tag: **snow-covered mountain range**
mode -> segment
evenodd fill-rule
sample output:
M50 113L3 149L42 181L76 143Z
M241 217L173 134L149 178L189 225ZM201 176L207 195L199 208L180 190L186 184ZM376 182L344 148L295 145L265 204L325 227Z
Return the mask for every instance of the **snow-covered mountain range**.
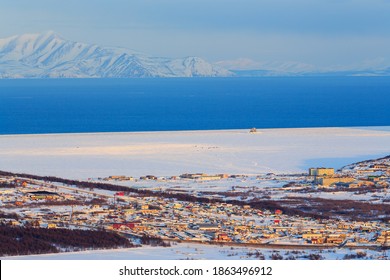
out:
M67 40L54 32L48 32L40 34L27 34L0 39L0 78L92 78L115 77L119 78L126 77L212 77L231 76L233 73L219 66L210 63L198 57L190 57L174 59L150 56L124 48L106 47Z
M116 78L139 77L225 77L234 76L238 77L283 76L390 76L390 67L385 63L341 68L337 67L326 69L321 69L309 64L298 62L258 62L248 59L227 60L214 63L210 63L199 57L171 58L155 57L124 48L114 47L106 47L67 40L54 32L35 34L27 34L0 39L0 78Z

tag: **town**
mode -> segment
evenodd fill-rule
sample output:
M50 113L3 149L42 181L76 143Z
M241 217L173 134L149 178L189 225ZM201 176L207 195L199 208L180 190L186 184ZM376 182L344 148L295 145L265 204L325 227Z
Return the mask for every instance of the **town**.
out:
M133 241L146 236L167 242L183 242L209 244L224 244L265 248L356 248L386 251L390 245L390 198L388 194L390 179L390 156L380 159L364 161L346 166L337 171L330 167L310 168L307 173L297 174L269 174L239 175L219 174L213 175L200 173L161 177L150 175L134 178L128 175L111 175L105 178L89 178L85 181L70 182L58 178L0 172L0 223L14 227L33 227L51 229L57 228L80 229L96 229L115 232Z

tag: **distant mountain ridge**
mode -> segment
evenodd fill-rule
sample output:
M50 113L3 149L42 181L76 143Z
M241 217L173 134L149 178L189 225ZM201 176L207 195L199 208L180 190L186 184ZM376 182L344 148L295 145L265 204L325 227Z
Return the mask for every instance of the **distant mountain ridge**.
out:
M385 69L371 70L370 69L366 70L356 70L334 71L324 71L302 72L292 72L269 70L228 70L233 73L235 77L295 77L333 77L340 76L338 77L357 76L367 77L372 76L390 76L390 68Z
M221 67L212 64L198 57L174 58L153 57L124 48L108 47L103 47L96 45L76 42L64 39L53 31L40 34L27 34L0 39L0 78L114 78L137 77L221 77L234 75L233 73Z
M297 61L284 61L262 62L257 62L247 58L241 58L233 60L228 60L216 62L215 64L229 70L234 73L235 76L240 77L257 77L306 76L390 76L390 68L386 59L382 58L379 63L375 60L370 63L357 64L348 66L349 65L344 65L329 66L325 68Z

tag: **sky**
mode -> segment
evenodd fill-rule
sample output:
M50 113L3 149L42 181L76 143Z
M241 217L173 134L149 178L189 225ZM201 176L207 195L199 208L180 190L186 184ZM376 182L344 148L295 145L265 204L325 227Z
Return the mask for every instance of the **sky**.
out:
M0 38L26 33L37 33L52 30L60 34L66 39L88 43L94 43L106 46L121 46L152 55L172 57L198 56L213 62L223 61L228 64L241 63L242 67L256 68L265 63L298 63L303 67L308 65L325 69L364 68L390 66L390 0L202 0L33 0L0 0Z

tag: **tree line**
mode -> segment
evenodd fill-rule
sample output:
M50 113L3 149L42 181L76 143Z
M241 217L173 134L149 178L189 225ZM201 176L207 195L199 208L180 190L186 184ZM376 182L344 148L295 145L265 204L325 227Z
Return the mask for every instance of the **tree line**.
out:
M113 232L88 230L70 229L52 229L25 227L11 226L1 223L0 226L0 256L25 255L35 254L56 253L64 251L74 251L94 249L129 248L134 246L128 239Z

